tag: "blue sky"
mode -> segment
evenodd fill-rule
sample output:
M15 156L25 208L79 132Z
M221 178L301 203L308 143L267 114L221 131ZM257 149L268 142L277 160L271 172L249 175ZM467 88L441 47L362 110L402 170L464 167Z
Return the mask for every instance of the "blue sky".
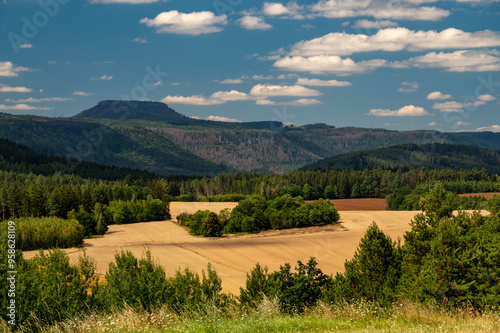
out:
M232 121L278 120L299 125L319 122L337 126L380 127L396 130L431 129L447 131L500 130L500 0L384 0L326 0L275 2L240 0L214 0L206 1L184 0L42 0L0 0L0 112L66 117L74 115L106 99L144 99L164 102L179 112L191 117Z

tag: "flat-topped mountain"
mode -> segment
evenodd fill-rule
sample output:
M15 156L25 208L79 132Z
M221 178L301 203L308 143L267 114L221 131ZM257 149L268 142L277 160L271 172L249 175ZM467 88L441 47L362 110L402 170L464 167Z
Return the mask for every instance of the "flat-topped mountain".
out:
M177 112L164 103L159 102L141 101L132 101L106 100L100 102L95 106L76 115L74 118L85 118L108 119L133 120L171 121L180 120L185 120L189 118Z

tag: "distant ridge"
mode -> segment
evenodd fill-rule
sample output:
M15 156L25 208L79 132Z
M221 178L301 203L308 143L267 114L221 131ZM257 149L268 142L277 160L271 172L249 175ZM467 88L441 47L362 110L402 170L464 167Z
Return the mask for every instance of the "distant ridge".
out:
M170 121L185 120L189 119L189 118L177 112L164 103L159 102L139 101L130 101L106 100L100 102L95 106L90 109L81 112L73 117L76 118L113 119L132 120Z
M433 143L424 145L410 144L406 144L383 148L355 152L327 158L305 166L301 169L350 169L381 168L394 169L419 167L432 168L447 168L460 169L485 168L488 172L500 174L500 154L499 150L493 150L467 145Z

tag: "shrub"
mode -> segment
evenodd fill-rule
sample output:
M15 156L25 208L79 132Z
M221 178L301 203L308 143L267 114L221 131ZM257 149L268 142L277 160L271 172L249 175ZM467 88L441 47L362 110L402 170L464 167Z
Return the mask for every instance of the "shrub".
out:
M35 218L31 217L29 218L20 218L14 220L16 227L16 246L23 251L42 249L75 247L83 243L84 235L84 227L76 220L72 219L68 220L60 218L53 217ZM7 221L0 223L0 234L2 238L7 237Z

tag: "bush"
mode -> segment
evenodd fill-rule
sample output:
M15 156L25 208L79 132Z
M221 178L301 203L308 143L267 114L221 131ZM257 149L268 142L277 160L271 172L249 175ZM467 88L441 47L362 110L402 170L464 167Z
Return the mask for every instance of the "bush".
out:
M216 213L212 212L210 212L207 216L203 223L202 228L202 232L204 237L221 237L222 235L222 226L220 222Z
M82 244L84 237L84 228L77 220L73 219L68 220L54 217L32 218L20 218L14 220L16 227L16 247L24 251L55 248L65 248L74 247ZM7 238L7 221L0 223L0 234L2 238Z

